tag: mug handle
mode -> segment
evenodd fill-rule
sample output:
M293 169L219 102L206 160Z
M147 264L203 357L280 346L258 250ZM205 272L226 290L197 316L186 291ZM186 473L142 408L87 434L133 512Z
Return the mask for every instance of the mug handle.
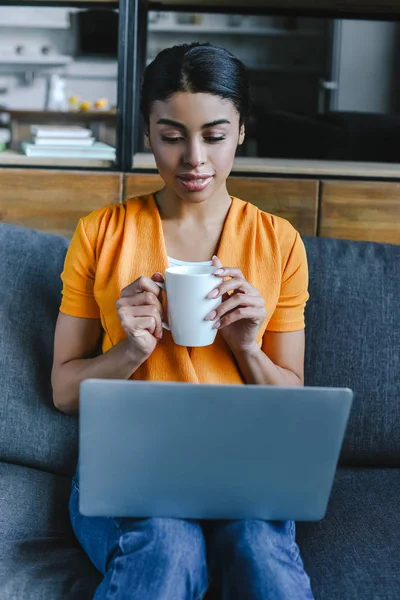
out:
M159 288L165 292L166 292L165 284L163 283L158 282L154 282ZM162 327L167 330L170 331L171 331L169 326L167 323L163 322L162 323Z

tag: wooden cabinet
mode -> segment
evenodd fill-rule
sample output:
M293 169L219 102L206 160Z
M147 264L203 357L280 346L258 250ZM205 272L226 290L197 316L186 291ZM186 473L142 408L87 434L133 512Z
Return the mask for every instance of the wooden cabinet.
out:
M319 185L318 181L287 179L268 179L245 177L229 177L228 182L228 191L232 195L254 204L264 211L269 212L289 220L302 235L316 235L317 223L318 191ZM123 199L156 191L163 187L163 181L159 175L145 174L136 174L132 175L125 175Z
M62 235L70 237L75 229L79 218L102 206L120 202L122 177L120 173L60 171L44 170L9 169L0 169L0 221Z
M320 224L318 234L323 237L339 238L400 244L400 183L376 182L322 181L321 189Z
M254 204L262 210L286 219L303 235L311 236L316 235L319 182L310 180L282 179L268 179L241 177L231 177L228 181L228 191L232 195Z
M164 182L160 176L156 174L127 174L124 176L123 195L122 201L124 201L128 198L152 193L164 188Z
M228 191L232 195L254 204L263 210L286 219L304 236L318 235L324 237L351 239L400 244L400 183L356 181L323 181L313 180L233 176L228 179ZM0 172L0 221L71 237L79 218L100 207L121 202L130 197L155 192L165 185L159 175L150 173L128 174L108 172L2 168Z

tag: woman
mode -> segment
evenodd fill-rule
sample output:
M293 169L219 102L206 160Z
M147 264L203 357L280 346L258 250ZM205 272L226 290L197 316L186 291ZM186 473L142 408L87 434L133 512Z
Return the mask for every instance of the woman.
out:
M238 145L243 143L250 100L249 83L244 65L226 50L203 43L166 48L146 69L142 87L141 108L147 129L147 139L166 187L154 194L131 199L122 204L100 209L80 220L68 251L62 275L63 296L56 328L52 380L55 405L66 414L77 413L79 384L86 377L184 381L196 383L245 383L302 386L303 382L304 340L304 307L308 297L308 276L305 249L297 232L287 221L259 211L256 207L229 196L226 184ZM74 476L70 502L71 521L78 540L104 578L96 592L95 599L185 600L202 598L211 581L224 599L264 599L301 600L313 597L295 539L294 522L236 521L204 522L174 519L123 519L83 517L78 510L79 480ZM159 286L166 265L199 262L217 266L219 281L213 295L222 294L223 303L207 317L219 331L213 346L192 349L175 346L169 332L163 332Z

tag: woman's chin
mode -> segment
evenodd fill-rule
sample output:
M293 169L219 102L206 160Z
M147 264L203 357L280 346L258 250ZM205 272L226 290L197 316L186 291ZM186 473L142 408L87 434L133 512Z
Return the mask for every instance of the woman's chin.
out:
M199 203L203 202L212 196L215 192L214 186L207 186L205 189L197 191L189 191L181 188L183 186L173 186L176 193L182 200L193 203Z

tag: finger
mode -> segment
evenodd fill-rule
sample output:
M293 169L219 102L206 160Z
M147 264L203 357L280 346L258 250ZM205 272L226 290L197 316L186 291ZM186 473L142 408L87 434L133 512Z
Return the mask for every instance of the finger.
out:
M239 268L227 267L222 267L217 269L214 273L214 275L221 277L229 277L246 280L242 272Z
M157 272L153 274L151 278L153 281L162 283L164 282L164 278L162 274L158 272Z
M130 296L143 292L151 292L157 296L159 295L161 291L154 281L148 277L142 276L121 290L121 297L125 297Z
M122 322L121 311L124 309L128 309L128 314L132 314L131 308L143 307L148 315L155 315L157 318L157 324L155 336L160 340L162 336L162 325L161 320L163 316L163 309L162 305L156 296L151 292L142 292L126 297L121 297L116 303L117 310Z
M133 319L131 325L128 330L129 334L134 337L138 337L142 336L147 332L155 336L156 322L154 317L139 317Z
M163 308L161 303L157 297L151 292L141 292L131 296L123 297L119 298L116 303L117 310L123 307L147 305L156 307L162 316L163 312Z
M219 258L215 255L212 258L212 266L216 267L218 269L223 267L223 264Z
M155 337L161 340L162 334L162 319L160 311L153 305L146 305L142 306L136 306L134 309L134 317L151 317L155 319L156 324L154 332Z
M153 324L151 333L160 340L162 336L162 326L161 315L158 309L152 305L143 305L145 306L126 307L122 307L119 312L119 316L123 327L126 330L130 330L134 327L136 328L137 319L144 318L151 318Z
M262 323L265 318L266 313L264 308L256 307L240 307L226 315L220 320L215 322L212 328L215 329L221 329L236 322L244 319L251 320L255 323Z
M255 295L258 294L258 291L246 281L242 279L230 279L223 282L208 295L207 298L216 298L228 292L233 291L240 291L244 293Z
M224 315L240 306L245 307L255 307L260 308L264 307L264 299L259 296L252 296L248 294L242 294L238 293L231 296L225 301L217 308L208 314L205 318L205 320L220 320Z

